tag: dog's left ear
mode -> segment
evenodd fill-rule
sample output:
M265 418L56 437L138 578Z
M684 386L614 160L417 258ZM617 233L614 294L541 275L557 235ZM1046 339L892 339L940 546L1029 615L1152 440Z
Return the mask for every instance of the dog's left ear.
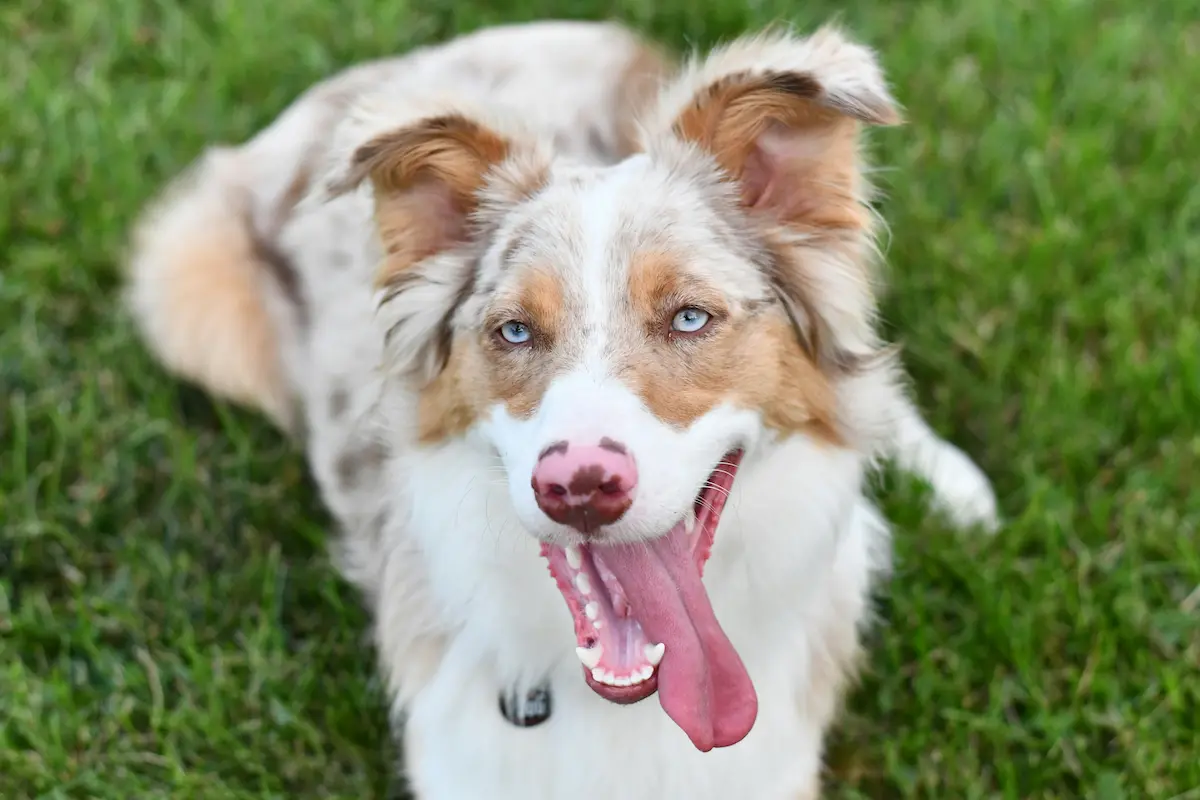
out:
M806 38L775 32L739 39L688 65L677 80L663 92L650 117L642 123L643 145L650 150L682 141L703 151L716 162L750 216L764 225L764 240L771 249L770 283L788 313L800 345L825 374L851 373L878 349L872 322L875 304L871 269L873 221L859 150L863 126L899 124L900 115L872 51L845 38L837 29L827 27Z
M858 139L861 126L899 124L900 116L871 50L846 40L836 29L826 28L805 39L777 33L740 39L693 64L661 97L649 130L669 133L703 148L738 185L741 197L747 207L773 216L786 225L798 225L813 233L867 225L861 196Z

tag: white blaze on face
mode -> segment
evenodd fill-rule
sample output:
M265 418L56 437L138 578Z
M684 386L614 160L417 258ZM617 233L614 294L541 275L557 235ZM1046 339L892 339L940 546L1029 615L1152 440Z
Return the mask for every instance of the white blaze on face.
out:
M573 359L551 380L533 414L526 418L514 416L502 402L494 405L480 429L503 459L514 504L527 530L545 540L563 540L569 529L549 518L539 506L530 482L543 451L563 442L570 448L595 447L606 441L622 448L637 466L637 486L626 514L603 530L606 541L629 541L660 536L691 512L695 498L712 470L725 453L756 438L760 426L757 413L719 405L684 427L668 424L654 415L632 385L620 375L630 347L649 334L630 306L630 266L639 246L652 239L658 226L646 216L653 211L651 199L665 183L645 156L637 156L609 169L590 171L594 178L581 189L572 184L550 188L543 199L548 216L574 235L557 237L563 243L551 253L571 310L559 339L569 340Z

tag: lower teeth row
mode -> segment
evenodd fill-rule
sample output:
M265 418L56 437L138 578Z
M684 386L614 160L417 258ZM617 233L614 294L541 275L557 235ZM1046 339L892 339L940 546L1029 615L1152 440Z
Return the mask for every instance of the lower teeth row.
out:
M639 684L649 679L655 671L653 667L646 665L639 670L627 676L617 677L612 673L596 668L592 670L591 675L595 681L606 685L622 687Z

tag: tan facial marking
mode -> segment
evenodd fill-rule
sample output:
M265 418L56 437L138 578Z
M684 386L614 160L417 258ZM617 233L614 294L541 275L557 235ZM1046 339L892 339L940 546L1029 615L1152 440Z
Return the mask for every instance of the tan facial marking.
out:
M529 267L525 269L511 298L504 298L489 316L485 347L491 350L485 368L488 378L488 399L489 403L502 402L513 417L527 418L535 411L553 377L563 369L569 356L569 349L563 346L567 323L566 299L558 276L549 268ZM531 327L532 339L528 344L516 347L507 346L495 340L491 331L509 319L515 319Z
M453 344L448 361L438 376L420 392L418 403L418 439L423 444L437 443L462 434L475 422L482 410L479 400L484 388L477 368L472 368L479 357L473 341L469 336L460 336Z
M753 314L745 309L728 309L718 295L679 268L679 262L659 252L635 256L630 268L630 303L647 331L664 330L679 306L695 305L713 315L708 328L697 334L684 336L646 335L641 331L631 332L630 356L618 369L659 420L684 428L722 402L762 411L766 426L786 433L805 432L837 442L835 398L831 384L797 340L785 315L775 306Z
M560 279L551 269L531 265L523 269L519 280L511 290L503 291L493 301L482 330L478 335L462 333L454 340L446 367L420 394L418 415L420 438L423 443L440 441L463 433L492 405L502 402L513 417L526 418L536 410L550 382L568 364L570 348L561 346L567 311ZM495 330L508 320L516 320L530 327L532 338L528 344L513 346L496 339Z
M643 251L636 255L631 264L629 276L629 299L635 311L643 322L648 336L669 336L669 325L674 315L684 306L696 306L716 316L725 313L725 304L720 294L681 270L678 258L665 252Z

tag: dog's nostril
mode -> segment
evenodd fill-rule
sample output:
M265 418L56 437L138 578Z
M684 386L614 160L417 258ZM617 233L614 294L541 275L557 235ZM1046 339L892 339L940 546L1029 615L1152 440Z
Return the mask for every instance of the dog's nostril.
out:
M548 492L553 495L558 496L565 496L568 491L566 487L557 483L548 485Z
M615 477L606 482L602 483L599 488L601 492L611 495L623 493L624 489L621 481L619 477Z

